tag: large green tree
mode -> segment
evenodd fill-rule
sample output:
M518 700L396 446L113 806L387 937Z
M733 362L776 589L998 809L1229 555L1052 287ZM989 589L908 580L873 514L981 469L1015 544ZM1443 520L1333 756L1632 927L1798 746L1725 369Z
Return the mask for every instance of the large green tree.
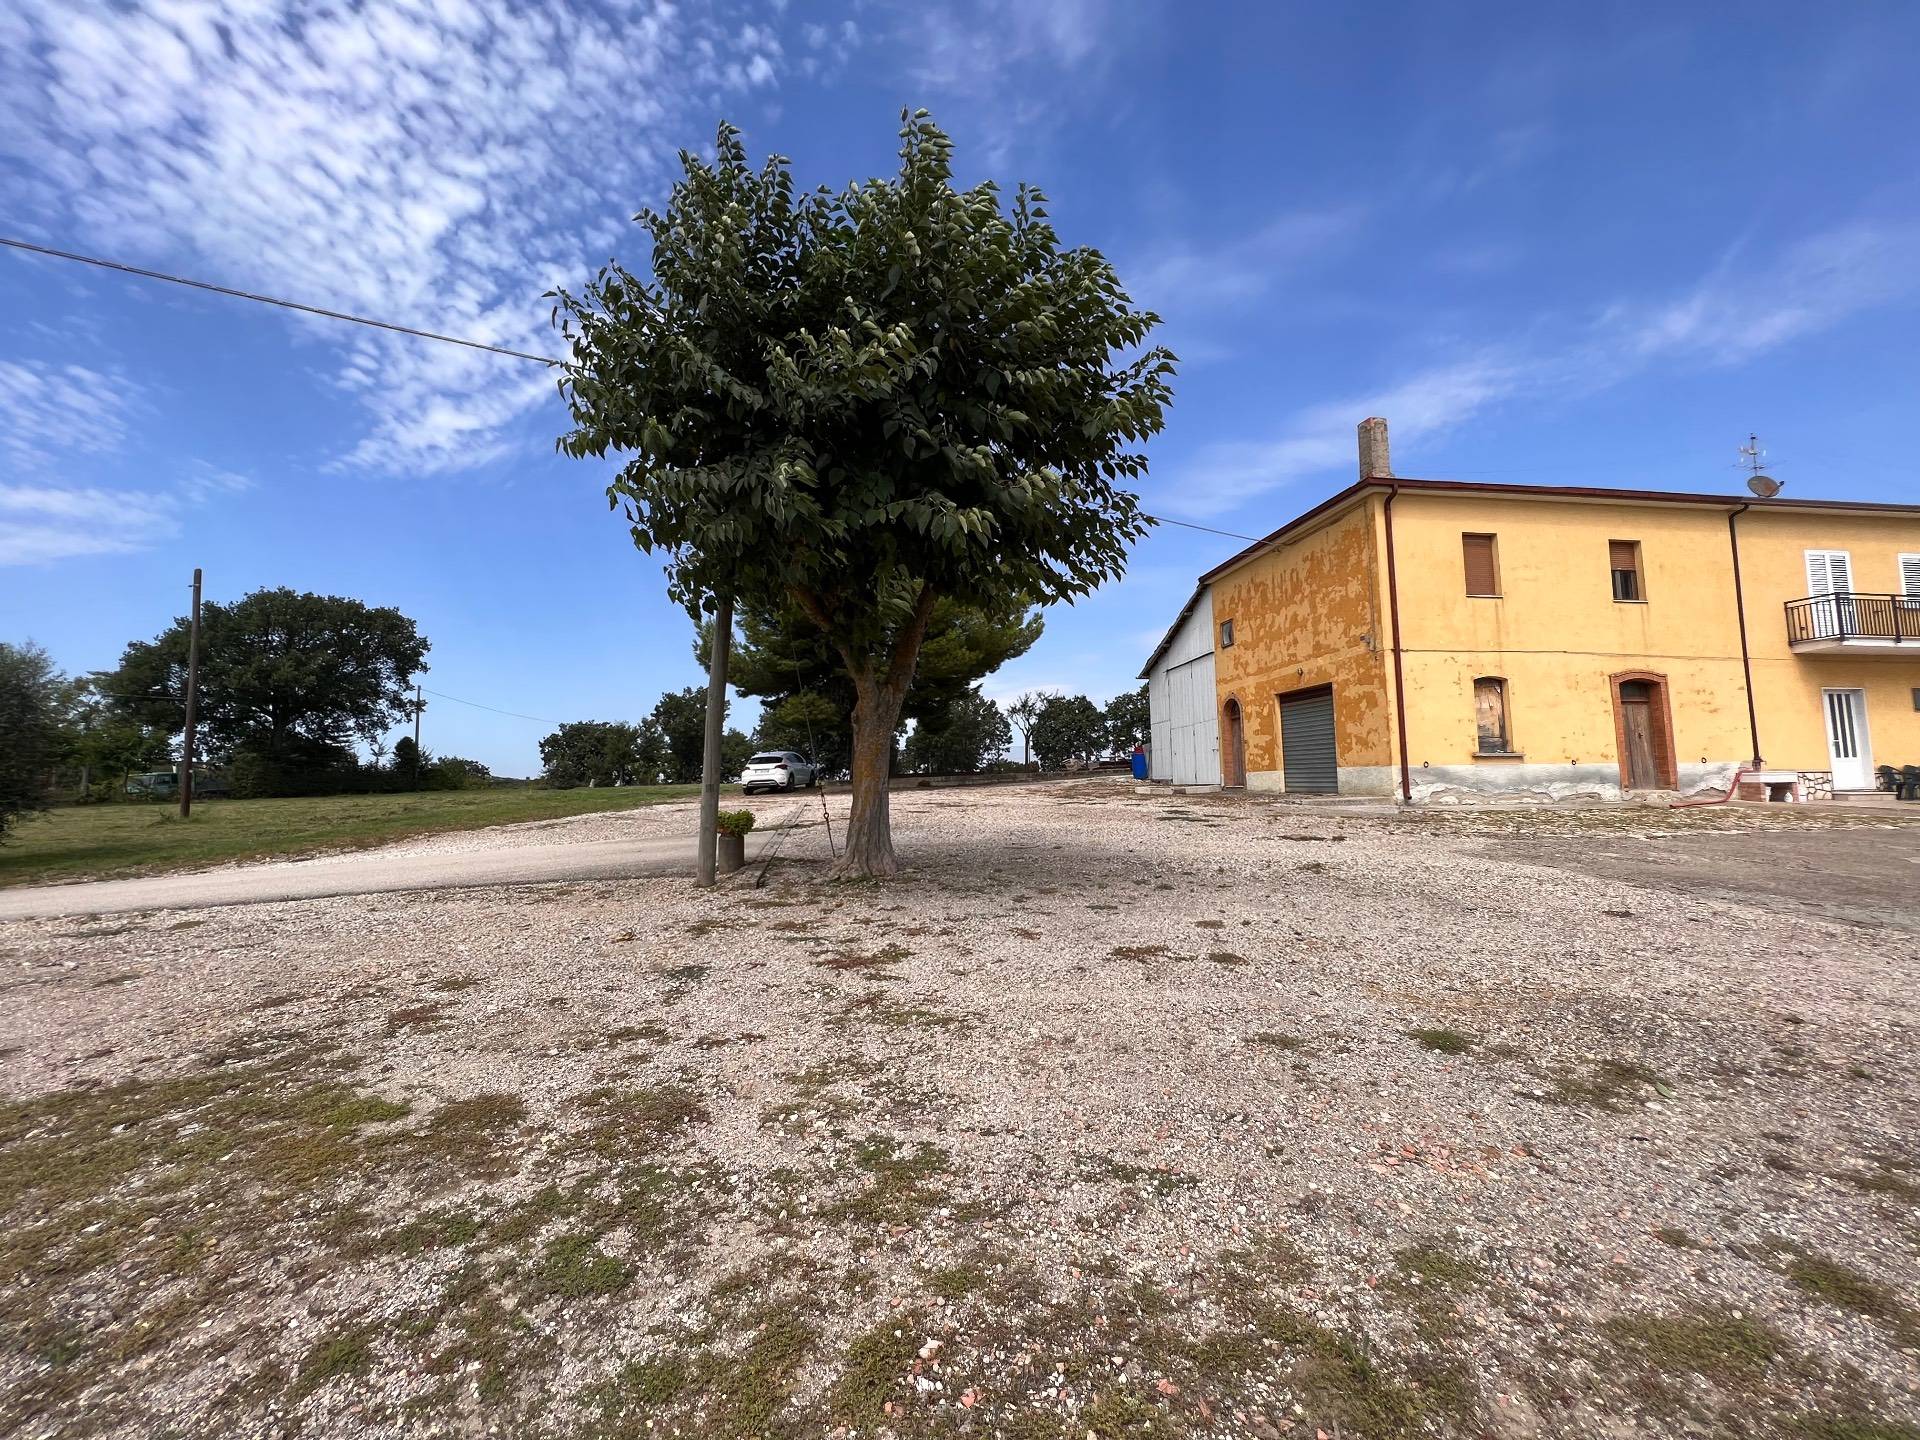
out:
M841 874L884 875L896 870L887 805L894 732L937 604L985 607L1015 593L1042 605L1073 598L1122 573L1128 549L1149 524L1128 487L1146 472L1138 444L1160 429L1174 368L1171 353L1147 342L1158 318L1134 306L1102 254L1061 244L1039 191L1022 185L1007 206L994 183L955 189L950 139L921 112L904 118L897 175L799 195L782 156L753 169L736 130L722 125L711 162L687 152L666 209L639 215L651 245L649 277L610 264L577 296L559 291L555 315L572 350L561 384L575 424L559 446L574 457L621 455L625 465L608 492L641 550L664 554L673 595L697 614L723 594L752 607L796 606L819 629L853 687L852 808Z
M411 677L426 670L427 643L410 619L394 608L368 606L359 600L276 588L256 590L233 604L203 604L196 721L204 756L226 757L243 751L273 765L338 761L355 741L372 741L411 715ZM189 622L183 617L152 641L131 643L105 685L125 713L172 736L183 729Z
M47 780L58 753L60 729L60 692L64 682L44 650L32 644L14 645L0 642L0 842L4 840L21 816L45 809Z

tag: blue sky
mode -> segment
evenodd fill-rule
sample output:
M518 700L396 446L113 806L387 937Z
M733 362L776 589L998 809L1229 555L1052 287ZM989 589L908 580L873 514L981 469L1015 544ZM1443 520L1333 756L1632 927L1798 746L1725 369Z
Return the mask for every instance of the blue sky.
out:
M1040 183L1066 236L1105 249L1183 359L1177 397L1145 494L1155 513L1261 534L1351 480L1355 422L1387 415L1402 475L1711 490L1738 488L1735 448L1755 429L1793 495L1912 500L1920 254L1920 109L1908 71L1920 44L1920 10L1903 3L1723 7L1098 3L1094 0L829 5L455 0L373 3L16 0L0 13L0 213L5 233L526 349L553 350L541 291L640 250L630 213L663 197L678 147L705 147L722 116L819 183L888 171L900 106L927 105L957 138L961 176ZM546 719L633 718L697 676L687 622L604 505L605 467L554 455L565 414L539 368L6 252L0 281L0 638L38 640L69 670L103 667L183 611L194 564L218 599L278 583L400 606L433 641L431 689ZM1127 580L1047 617L1046 638L988 684L996 696L1045 685L1105 698L1127 685L1199 573L1238 544L1169 526L1140 544ZM439 700L426 714L428 747L527 774L545 726Z

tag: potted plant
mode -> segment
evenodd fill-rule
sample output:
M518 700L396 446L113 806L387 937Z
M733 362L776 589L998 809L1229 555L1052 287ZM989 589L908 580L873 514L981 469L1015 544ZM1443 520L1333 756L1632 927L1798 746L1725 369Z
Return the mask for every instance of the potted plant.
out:
M744 838L755 826L755 815L751 810L719 810L716 820L717 837L716 870L723 875L741 869L745 862Z

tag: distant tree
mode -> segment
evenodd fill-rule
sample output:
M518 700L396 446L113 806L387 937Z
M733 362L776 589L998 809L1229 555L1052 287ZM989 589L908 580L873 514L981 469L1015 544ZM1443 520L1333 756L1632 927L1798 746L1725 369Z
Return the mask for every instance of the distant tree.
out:
M428 643L398 609L369 607L358 600L278 589L260 589L231 604L203 604L197 717L204 759L247 751L279 767L313 764L347 750L355 739L370 742L412 715L411 677L424 670ZM182 730L189 623L184 617L152 641L131 643L106 684L122 712L171 736Z
M762 699L761 740L765 745L811 753L829 774L847 773L851 763L855 686L823 634L797 606L771 611L744 605L738 614L730 677L735 690ZM1042 632L1042 618L1025 597L1008 593L983 606L964 606L948 600L935 605L900 715L901 723L934 720L965 695L974 683L1031 648ZM702 626L695 654L704 666L711 625Z
M666 693L657 703L650 718L661 736L663 768L669 783L683 784L699 782L704 756L706 693L702 687L690 687L684 690Z
M1011 743L1012 731L1002 710L975 687L942 711L919 722L904 746L903 761L908 770L934 774L975 773L985 768L988 762L1002 755Z
M738 729L728 729L722 735L720 774L723 780L737 781L756 748L753 739Z
M1148 743L1151 735L1151 720L1148 687L1143 683L1137 689L1120 693L1110 701L1104 712L1107 752L1112 755L1123 756L1131 753L1135 745Z
M392 772L394 783L404 789L423 789L428 767L432 764L432 754L423 747L418 746L411 736L404 736L393 745Z
M1012 726L1020 732L1023 744L1022 766L1031 766L1032 758L1034 725L1045 708L1057 696L1054 692L1040 690L1024 692L1017 696L1005 709Z
M1084 696L1056 697L1046 701L1033 723L1031 743L1043 769L1056 770L1072 764L1084 764L1098 757L1103 751L1106 739L1106 729L1101 710Z
M59 747L60 693L64 681L45 651L30 642L20 645L0 643L0 841L4 841L21 816L45 809L47 781Z
M687 151L664 213L645 210L651 277L609 264L579 296L556 296L571 360L560 381L575 427L558 442L573 457L629 456L608 497L624 510L637 546L666 554L672 594L694 614L724 592L744 607L797 608L816 626L852 686L852 803L840 875L894 874L888 783L895 735L935 609L942 600L979 608L1016 593L1042 605L1079 596L1123 572L1128 547L1150 524L1125 486L1147 470L1139 444L1161 428L1174 357L1147 342L1158 318L1133 306L1103 255L1061 245L1040 192L1022 185L1006 210L995 184L954 189L951 140L922 113L903 117L898 176L796 196L788 163L776 156L755 172L733 127L722 125L711 162Z
M110 793L124 775L160 768L171 763L171 747L166 734L136 721L116 707L101 674L68 681L60 688L60 720L57 744L57 764L74 773L83 799L98 793Z
M651 717L637 725L621 722L580 721L568 723L539 741L546 782L557 788L653 783L665 763L665 744L657 724Z
M436 761L431 771L433 783L430 788L450 790L488 788L492 783L491 772L487 766L475 760L449 756Z

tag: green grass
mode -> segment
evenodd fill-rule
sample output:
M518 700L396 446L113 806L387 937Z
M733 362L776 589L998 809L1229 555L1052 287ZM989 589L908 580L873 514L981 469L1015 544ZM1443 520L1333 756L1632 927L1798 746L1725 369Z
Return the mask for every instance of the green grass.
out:
M191 820L181 822L173 805L132 803L60 808L22 821L0 850L0 887L192 869L231 861L304 855L319 851L363 847L422 835L625 809L696 797L698 786L637 786L564 790L502 788L428 793L277 799L197 801Z

